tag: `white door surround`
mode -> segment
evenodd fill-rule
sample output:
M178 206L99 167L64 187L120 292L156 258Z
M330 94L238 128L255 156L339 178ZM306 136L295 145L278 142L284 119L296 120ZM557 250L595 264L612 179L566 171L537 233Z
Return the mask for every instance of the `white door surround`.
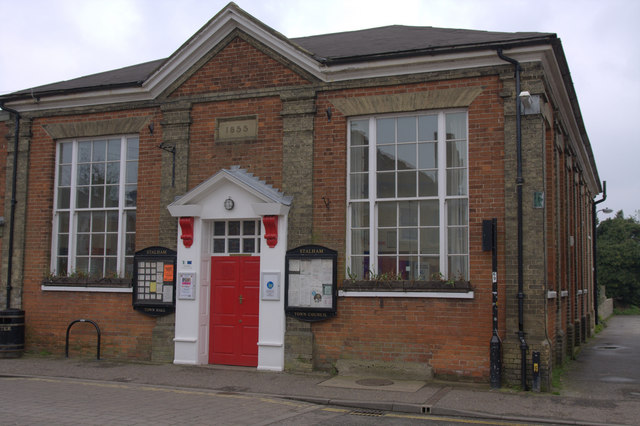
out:
M178 218L191 218L182 220L178 230L176 311L174 364L204 364L208 362L208 335L210 304L210 273L213 238L213 220L261 220L264 234L260 241L260 266L261 286L265 273L272 282L274 276L279 277L281 288L279 300L260 298L259 310L258 369L280 371L284 370L284 341L285 325L284 302L284 276L287 235L287 216L292 199L240 168L236 166L220 171L169 205L168 209L171 215ZM195 284L194 298L180 298L180 274L191 273ZM192 231L192 235L183 235Z

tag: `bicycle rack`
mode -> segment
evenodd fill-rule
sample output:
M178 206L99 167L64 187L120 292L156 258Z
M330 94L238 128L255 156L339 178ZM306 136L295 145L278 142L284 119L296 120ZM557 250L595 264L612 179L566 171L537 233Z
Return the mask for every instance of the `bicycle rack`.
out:
M100 360L100 350L101 332L99 327L96 322L92 320L84 319L79 319L72 321L69 325L67 329L66 336L65 357L68 358L69 340L69 335L71 327L76 323L80 322L82 323L87 322L92 324L96 328L97 334L97 360Z

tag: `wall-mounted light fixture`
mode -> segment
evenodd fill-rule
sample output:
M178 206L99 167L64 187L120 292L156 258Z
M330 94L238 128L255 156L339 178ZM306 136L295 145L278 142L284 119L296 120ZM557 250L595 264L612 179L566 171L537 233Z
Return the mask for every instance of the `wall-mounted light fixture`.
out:
M228 197L224 202L224 208L227 210L231 210L233 209L235 204L231 197Z
M331 122L332 114L332 112L331 107L328 107L326 111L327 118L329 122Z

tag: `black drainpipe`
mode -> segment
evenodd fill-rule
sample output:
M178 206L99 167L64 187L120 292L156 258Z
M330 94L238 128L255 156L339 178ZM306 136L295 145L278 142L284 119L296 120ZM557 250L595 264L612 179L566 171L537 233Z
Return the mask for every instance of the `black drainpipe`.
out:
M594 302L595 324L599 324L598 312L599 292L599 287L597 281L597 235L596 237L597 228L596 224L597 218L597 205L605 201L607 197L606 192L606 181L603 181L603 197L599 200L594 200L592 207L592 242L593 264L593 271L594 293Z
M14 230L15 228L14 224L16 199L16 187L19 141L19 134L20 114L16 111L1 104L0 103L0 108L13 114L15 118L14 143L13 168L11 202L9 232L9 243L7 269L6 303L6 309L9 310L11 306L12 274Z
M516 60L503 55L502 49L498 49L497 52L499 58L514 65L515 69L515 74L516 94L515 98L516 104L516 140L517 162L517 175L516 179L517 197L517 251L518 285L518 337L520 341L521 357L521 385L523 390L527 390L526 362L528 346L525 339L524 326L524 309L523 274L523 212L522 189L524 181L522 174L522 150L521 127L521 109L519 97L520 91L520 74L521 68L520 63Z

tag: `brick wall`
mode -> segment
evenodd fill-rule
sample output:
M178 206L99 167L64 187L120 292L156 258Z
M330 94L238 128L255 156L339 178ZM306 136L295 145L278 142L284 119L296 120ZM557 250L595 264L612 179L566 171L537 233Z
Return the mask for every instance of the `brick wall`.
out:
M190 76L171 96L176 97L207 93L224 92L233 92L254 89L262 90L268 88L287 86L292 86L308 84L306 80L272 57L266 55L258 49L258 45L252 45L242 37L235 37L226 45L219 46L220 51L212 52L216 55Z
M57 354L63 353L66 328L72 320L82 318L96 320L103 332L103 357L151 359L151 331L157 320L132 310L131 293L123 294L41 291L41 284L50 267L52 210L53 206L56 143L43 127L49 124L95 122L118 118L155 116L155 110L146 109L97 114L43 118L33 120L30 155L29 186L27 203L24 268L23 308L26 313L26 349L32 351L45 351ZM160 133L150 134L145 128L140 133L136 249L157 244L158 231L156 218L160 209L158 183L162 172L157 166L161 151L156 147L160 142ZM95 353L95 332L90 325L76 325L72 330L72 341L79 352Z
M501 81L495 76L437 81L426 83L325 92L318 95L314 147L314 241L339 251L338 281L344 278L346 211L346 118L335 109L330 123L325 113L334 98L421 92L456 87L483 87L482 92L469 107L469 133L470 249L471 281L475 294L474 300L457 300L386 298L339 298L337 318L312 325L315 340L314 361L316 367L329 368L339 359L354 359L428 363L439 376L465 376L481 380L489 380L489 343L492 332L491 301L491 253L481 252L481 228L483 219L498 218L500 247L504 247L504 164L503 105L500 97ZM504 307L505 285L499 278L499 306ZM504 275L504 253L499 253L499 277ZM502 310L499 316L500 335L504 334L504 315ZM322 197L331 201L328 208Z

